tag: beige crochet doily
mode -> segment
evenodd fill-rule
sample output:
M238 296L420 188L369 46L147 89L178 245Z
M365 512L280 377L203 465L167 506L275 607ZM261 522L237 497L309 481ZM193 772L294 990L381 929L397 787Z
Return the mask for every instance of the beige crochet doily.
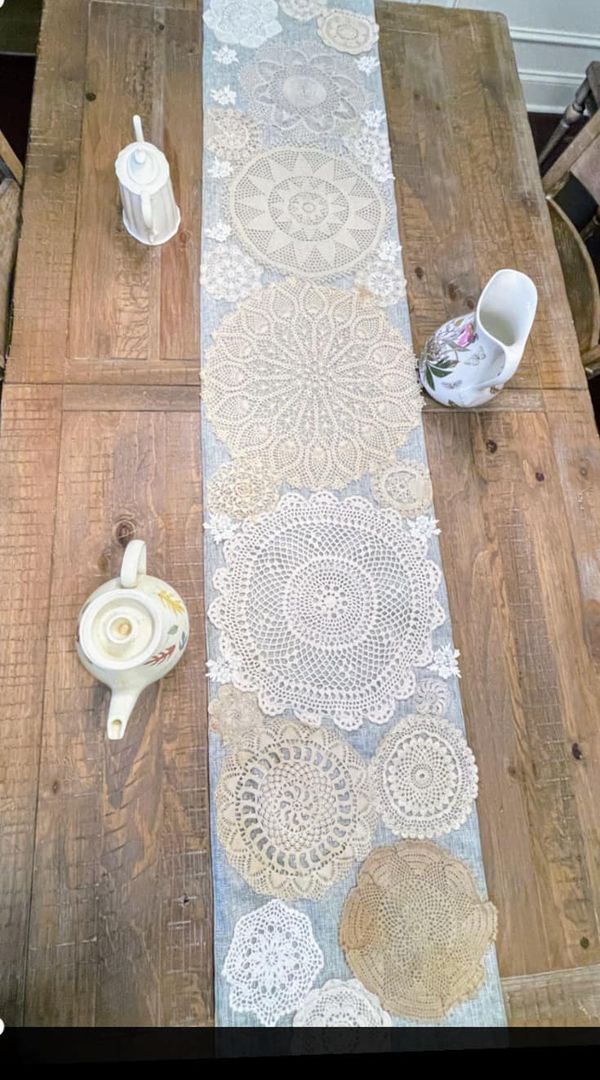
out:
M458 1004L471 998L484 980L483 956L494 940L496 931L496 910L492 902L482 902L470 868L431 841L405 841L375 849L362 866L357 885L348 896L342 914L340 941L352 971L368 990L376 995L384 1009L404 1018L427 1021L439 1020Z

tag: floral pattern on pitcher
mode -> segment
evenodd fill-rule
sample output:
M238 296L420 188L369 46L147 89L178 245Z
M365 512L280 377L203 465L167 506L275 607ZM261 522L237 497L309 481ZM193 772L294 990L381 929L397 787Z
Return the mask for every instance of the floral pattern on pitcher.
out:
M434 378L443 379L448 377L460 361L475 368L485 357L485 349L478 343L479 337L476 329L474 312L455 319L441 326L426 342L419 364L420 373L432 390L435 388ZM460 380L447 384L448 390L460 387Z

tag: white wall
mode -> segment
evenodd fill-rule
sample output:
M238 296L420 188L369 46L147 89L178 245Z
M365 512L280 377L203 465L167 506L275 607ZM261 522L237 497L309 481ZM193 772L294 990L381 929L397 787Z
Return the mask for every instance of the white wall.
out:
M600 60L600 0L436 0L441 6L471 8L502 12L507 16L527 105L530 110L545 112L561 112L569 102L583 79L587 65L593 60Z

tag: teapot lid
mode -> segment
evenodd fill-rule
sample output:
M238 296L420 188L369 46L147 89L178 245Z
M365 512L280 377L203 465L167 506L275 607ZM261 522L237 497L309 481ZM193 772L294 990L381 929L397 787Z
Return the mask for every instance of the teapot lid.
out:
M169 166L166 158L160 149L153 144L144 140L140 116L134 115L133 120L135 140L120 151L115 162L115 169L119 180L122 185L136 194L146 193L151 194L157 191L165 184L169 177Z
M80 644L88 659L100 668L116 671L129 669L146 663L157 649L162 633L160 612L151 598L136 589L127 590L121 587L95 596L82 613L79 628Z

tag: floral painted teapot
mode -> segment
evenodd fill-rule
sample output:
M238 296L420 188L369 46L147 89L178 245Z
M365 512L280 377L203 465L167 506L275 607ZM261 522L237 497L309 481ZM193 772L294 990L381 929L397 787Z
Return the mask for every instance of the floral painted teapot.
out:
M80 660L89 672L112 690L107 723L107 737L113 740L122 738L140 693L145 687L166 675L178 662L187 644L189 633L189 621L186 607L180 597L166 582L146 574L146 544L140 540L132 540L126 547L119 577L104 584L89 597L80 612L77 639L77 649Z
M475 312L447 321L426 342L419 364L420 379L427 393L442 404L469 407L485 405L517 371L534 320L537 304L537 289L527 275L511 269L502 269L493 275L481 294Z

